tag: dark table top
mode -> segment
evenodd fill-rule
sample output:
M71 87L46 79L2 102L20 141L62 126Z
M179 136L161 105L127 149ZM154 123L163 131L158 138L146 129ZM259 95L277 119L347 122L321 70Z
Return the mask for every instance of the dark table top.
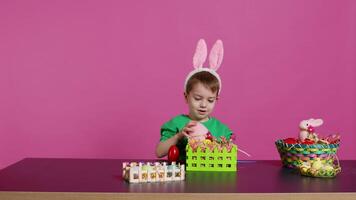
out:
M138 183L130 184L126 182L121 178L122 168L122 162L129 160L106 159L64 159L42 158L26 158L0 171L0 191L18 191L41 192L81 192L138 193L144 193L148 192L153 193L215 193L300 193L315 192L319 193L330 192L356 192L356 161L340 161L342 172L335 178L330 179L305 177L300 175L293 170L282 167L280 161L239 161L237 172L186 172L186 180L182 181L159 183ZM133 161L146 161L144 160L130 160Z

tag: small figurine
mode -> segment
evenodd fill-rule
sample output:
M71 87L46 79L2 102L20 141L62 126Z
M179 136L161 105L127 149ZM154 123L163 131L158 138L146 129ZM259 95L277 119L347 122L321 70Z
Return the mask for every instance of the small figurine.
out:
M144 163L130 162L132 163L124 162L123 165L123 170L122 175L123 179L124 179L130 183L137 183L154 182L158 182L177 181L185 179L185 166L180 164L177 165L174 161L168 166L166 162L160 163L162 162L149 163L151 162Z
M307 141L307 143L309 143L308 140L312 142L316 142L319 140L314 128L322 125L323 124L323 120L321 119L315 119L311 118L311 119L301 121L299 126L300 128L299 139L302 143Z

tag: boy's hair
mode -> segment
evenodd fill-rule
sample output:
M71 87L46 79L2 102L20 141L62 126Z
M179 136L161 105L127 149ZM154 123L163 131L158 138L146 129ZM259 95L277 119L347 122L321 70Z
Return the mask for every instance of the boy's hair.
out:
M215 91L218 96L217 92L218 92L220 88L219 81L214 75L207 71L200 71L202 72L195 73L188 81L186 87L186 94L190 94L189 93L193 88L194 85L198 83L201 83L208 88L214 93L215 93Z

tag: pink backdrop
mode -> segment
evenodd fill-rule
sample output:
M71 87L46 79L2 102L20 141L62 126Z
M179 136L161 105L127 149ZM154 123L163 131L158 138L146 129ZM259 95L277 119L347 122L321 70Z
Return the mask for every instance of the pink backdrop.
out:
M333 1L315 0L288 1L284 0L236 1L167 1L163 0L145 1L98 1L44 1L36 0L24 1L2 0L0 4L0 169L25 157L121 158L154 158L154 148L159 139L159 130L162 123L174 116L187 111L183 98L183 82L192 65L192 57L198 38L205 38L209 47L219 38L223 40L225 48L224 61L219 71L223 81L221 99L218 103L214 115L236 132L239 147L252 154L252 158L240 155L238 159L279 159L274 143L275 139L297 136L299 121L311 117L324 119L325 124L316 130L323 135L340 132L342 136L342 146L339 152L340 159L355 159L356 103L356 0Z

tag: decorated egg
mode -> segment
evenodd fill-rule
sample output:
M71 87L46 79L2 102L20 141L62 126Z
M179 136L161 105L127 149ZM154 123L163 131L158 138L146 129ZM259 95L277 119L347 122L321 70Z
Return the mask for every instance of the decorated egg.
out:
M168 160L171 162L176 162L178 160L179 156L179 150L177 146L176 145L172 145L169 149L168 154Z
M322 163L320 159L321 158L317 158L312 164L311 168L317 170L318 170L322 167Z

